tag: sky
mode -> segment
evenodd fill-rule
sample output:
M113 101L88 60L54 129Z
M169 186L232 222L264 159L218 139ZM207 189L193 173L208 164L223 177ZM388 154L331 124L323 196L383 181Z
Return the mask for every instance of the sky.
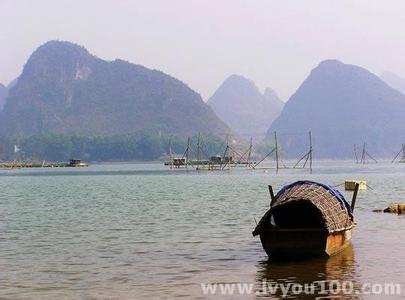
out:
M338 59L344 62L362 66L377 74L388 70L405 78L405 1L401 0L304 0L244 0L28 0L0 0L0 82L7 84L21 73L24 64L37 47L49 40L66 40L80 44L99 57L108 60L119 58L167 73L181 80L201 94L204 100L208 99L225 78L232 74L240 74L254 81L261 90L271 86L285 102L296 90L312 69L325 59Z

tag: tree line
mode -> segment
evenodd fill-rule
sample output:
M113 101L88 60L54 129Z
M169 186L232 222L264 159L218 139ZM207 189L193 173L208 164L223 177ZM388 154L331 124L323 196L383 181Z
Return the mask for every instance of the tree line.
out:
M90 137L50 133L32 136L25 138L20 138L0 137L0 160L4 161L17 159L22 160L32 160L65 161L74 158L90 161L125 161L142 160L144 161L161 159L169 154L169 148L171 148L172 153L182 155L187 145L187 137L182 137L166 134L159 131L142 131L132 134L109 136L94 136ZM209 134L202 137L203 148L206 155L214 155L221 152L224 142L221 138ZM189 138L194 148L197 142L197 134Z

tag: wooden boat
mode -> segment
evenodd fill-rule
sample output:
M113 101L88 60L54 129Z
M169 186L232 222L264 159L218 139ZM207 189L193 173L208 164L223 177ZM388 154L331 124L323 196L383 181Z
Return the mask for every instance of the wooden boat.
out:
M350 245L353 230L355 226L353 215L353 210L358 189L358 183L353 195L352 206L348 204L341 193L329 186L311 181L299 181L282 188L274 197L272 187L268 186L272 200L270 208L262 218L253 232L254 237L259 235L264 249L269 257L285 257L292 258L309 256L326 255L331 256L341 251Z

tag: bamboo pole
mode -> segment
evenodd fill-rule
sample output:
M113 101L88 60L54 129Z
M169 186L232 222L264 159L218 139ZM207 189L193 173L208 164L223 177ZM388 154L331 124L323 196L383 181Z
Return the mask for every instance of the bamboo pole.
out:
M293 167L294 168L296 168L302 160L308 157L308 153L305 153L297 162Z
M355 163L357 163L358 165L359 162L357 153L356 144L354 144L354 149Z
M173 163L172 147L172 140L170 137L169 144L169 153L170 165L170 169L173 169L173 165L174 161Z
M356 183L355 186L354 192L352 197L351 208L353 212L355 207L356 201L356 200L359 188L359 183Z
M197 148L197 169L198 169L200 164L201 158L201 151L200 146L201 148L201 144L200 137L201 139L200 133L199 131L198 135Z
M379 162L377 160L366 151L366 155L370 158L376 163Z
M391 162L394 163L395 161L402 152L402 157L400 161L401 163L401 161L405 161L405 144L402 144L401 150L400 150Z
M275 146L276 165L276 173L278 173L279 169L279 161L278 146L277 134L275 130L274 132Z
M268 185L269 192L270 194L271 200L270 207L273 202L275 197L274 194L273 189L271 185Z
M405 162L405 144L402 144L402 157L400 161L401 163Z
M225 160L227 154L229 149L229 135L227 135L226 138L226 147L221 161L220 168L223 170L227 167L228 163L229 162L225 162L225 164L223 167L222 165Z
M366 145L364 141L363 146L361 161L361 164L365 164L365 155L366 149L365 151Z
M188 168L190 153L190 137L188 137L187 142L187 146L185 155L186 159L186 165L185 163L186 168Z
M248 168L251 168L251 159L253 147L252 136L250 139L249 151L248 153L247 164Z
M253 166L253 170L254 169L262 162L275 151L275 148L273 148L268 154L257 163Z
M312 155L313 153L312 140L312 135L311 131L309 131L309 135L310 147L309 153L310 157L310 172L312 175L312 157L313 159Z

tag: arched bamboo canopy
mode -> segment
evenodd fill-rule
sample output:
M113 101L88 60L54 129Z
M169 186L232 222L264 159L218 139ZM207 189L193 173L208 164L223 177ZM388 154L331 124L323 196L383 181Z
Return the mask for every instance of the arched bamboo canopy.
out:
M298 181L286 186L279 191L272 201L270 208L262 218L253 233L253 235L258 235L272 228L293 228L324 229L327 233L332 233L350 229L354 226L353 215L350 206L341 194L336 190L330 186L310 181Z

